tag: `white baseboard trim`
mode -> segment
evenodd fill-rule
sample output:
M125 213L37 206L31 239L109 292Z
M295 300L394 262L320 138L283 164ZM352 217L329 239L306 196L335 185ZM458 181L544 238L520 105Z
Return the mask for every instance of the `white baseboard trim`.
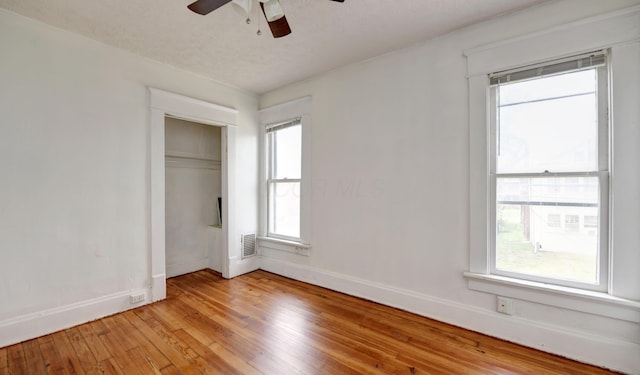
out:
M7 346L48 334L91 321L149 303L151 294L150 288L143 288L134 290L124 291L101 297L72 304L15 317L0 322L0 347ZM130 295L145 294L144 301L134 304L130 304Z
M209 258L207 257L196 259L192 259L178 263L167 264L165 272L168 278L186 274L189 273L208 268L209 266Z
M373 282L341 274L271 258L260 257L260 268L273 273L398 308L453 325L572 359L578 361L630 374L640 374L640 345L630 342L616 340L511 316L505 315L471 306Z
M242 259L235 257L229 259L229 278L233 278L238 276L244 274L260 269L260 260L258 256L253 256L248 258Z

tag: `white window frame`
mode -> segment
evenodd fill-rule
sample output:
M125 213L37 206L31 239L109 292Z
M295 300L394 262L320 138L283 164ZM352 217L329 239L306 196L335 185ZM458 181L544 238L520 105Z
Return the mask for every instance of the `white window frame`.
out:
M276 185L283 183L298 183L302 186L302 177L296 178L275 178L276 153L274 141L274 137L278 131L291 127L298 126L302 127L302 120L299 116L298 118L287 120L283 122L274 123L266 125L265 144L266 142L266 168L267 174L266 178L267 184L267 224L266 237L296 242L300 242L301 238L301 232L299 237L294 237L281 234L272 231L272 226L274 226L275 205L275 201L272 195ZM301 144L302 142L302 133L301 135ZM300 225L300 216L298 219Z
M608 112L609 98L608 80L610 75L606 61L607 51L593 51L604 58L605 64L586 69L597 69L597 107L598 157L596 170L586 172L520 173L497 173L497 117L496 112L497 108L496 93L498 84L490 86L489 91L490 134L491 134L489 154L490 198L490 219L494 226L489 232L490 274L538 282L548 284L567 286L574 288L604 292L608 291L609 225L609 126ZM600 229L598 239L597 282L592 284L536 275L528 275L497 269L496 264L496 232L495 228L497 203L496 194L496 188L497 180L502 177L586 177L593 176L598 177L600 190L599 205ZM554 60L535 65L539 70L545 66L551 66L559 61ZM570 232L567 220L570 215L565 215L562 221L564 232ZM589 53L581 56L574 56L560 61L573 61L593 54ZM513 72L529 70L531 66L524 66L513 70ZM575 225L575 231L579 230L580 226L579 216L578 221Z
M638 166L640 159L639 135L640 113L637 104L640 100L640 7L637 6L512 39L466 50L469 88L469 120L470 206L469 271L464 273L470 289L482 292L639 323L640 319L640 273L637 268L640 263L640 232L636 229L640 221L640 206L628 203L636 201L640 185ZM493 225L491 214L491 180L489 176L491 156L490 111L490 84L488 74L590 52L596 50L610 50L610 78L610 171L611 186L609 206L609 271L605 291L593 291L491 274L490 235Z
M259 225L260 229L259 238L261 245L275 249L306 254L311 245L311 225L310 221L311 191L310 180L311 172L310 168L311 124L311 96L301 98L260 110L262 148L261 195L261 212ZM296 238L269 233L269 188L271 153L269 146L267 127L274 124L280 124L299 119L302 132L301 179L288 179L289 182L300 182L300 237Z

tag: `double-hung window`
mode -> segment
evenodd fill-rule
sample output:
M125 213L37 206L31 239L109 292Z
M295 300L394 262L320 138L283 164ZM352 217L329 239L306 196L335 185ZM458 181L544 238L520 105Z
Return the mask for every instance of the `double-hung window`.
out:
M639 323L640 275L636 270L640 260L640 233L637 229L640 218L640 206L636 202L640 184L638 135L640 92L640 48L638 22L640 9L636 8L588 19L539 32L466 50L469 93L469 271L464 273L471 290L543 305ZM539 309L540 315L549 310Z
M310 185L311 177L310 158L311 128L311 96L301 98L272 106L260 110L260 120L263 127L262 179L260 193L260 248L265 251L280 250L308 256L311 245L310 207L311 203Z
M578 288L607 291L609 208L609 162L607 56L603 50L551 62L490 74L490 115L491 121L490 144L490 212L493 229L490 234L490 270L491 274Z
M283 122L266 125L267 146L267 236L281 239L297 241L301 241L301 195L302 173L302 131L301 118L296 118Z

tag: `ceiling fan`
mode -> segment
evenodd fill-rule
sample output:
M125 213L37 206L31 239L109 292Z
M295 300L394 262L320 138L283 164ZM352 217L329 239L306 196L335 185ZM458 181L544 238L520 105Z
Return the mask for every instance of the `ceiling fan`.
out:
M282 8L278 0L254 0L259 2L260 6L269 26L274 38L282 37L292 33ZM253 0L198 0L187 6L190 10L201 15L205 15L226 4L231 2L248 15L250 14ZM330 0L341 3L345 0Z

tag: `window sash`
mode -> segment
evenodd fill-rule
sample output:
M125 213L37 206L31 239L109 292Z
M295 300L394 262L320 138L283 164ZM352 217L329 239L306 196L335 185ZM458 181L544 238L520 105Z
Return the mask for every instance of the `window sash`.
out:
M272 127L267 129L266 138L267 136L268 151L267 179L271 180L275 179L277 171L276 162L277 164L277 158L276 154L277 150L277 143L276 136L277 132L291 127L298 126L302 126L299 118L293 120L281 123L278 123L271 125ZM302 173L302 159L301 164L300 177ZM302 148L302 134L300 142ZM284 178L287 179L293 179L291 178Z
M494 78L490 74L491 83L490 90L490 142L489 165L489 191L490 197L489 226L489 270L491 274L550 284L597 291L609 291L609 274L608 270L609 258L609 234L610 230L609 217L609 193L610 189L609 166L608 90L608 70L605 64L607 56L603 53L605 61L596 65L578 69L556 70L553 74L569 73L576 70L597 69L598 141L598 171L576 172L509 173L496 174L498 130L499 131L497 111L497 90L500 80L495 78L509 75L519 71L532 71L545 72L544 66L528 67L524 69L507 72L496 73ZM599 183L599 218L597 268L597 283L594 284L501 270L496 267L497 261L496 247L497 237L497 182L498 178L517 177L592 177L597 175ZM528 76L519 80L527 79L542 78L545 74ZM549 65L558 64L557 60ZM548 68L546 72L552 71Z
M292 236L277 232L276 229L276 199L274 196L274 192L278 184L292 184L296 183L300 184L301 189L302 179L268 179L267 184L268 213L267 218L267 236L270 237L293 241L301 241L301 216L298 217L298 236ZM300 210L302 202L300 196L298 196L298 201Z
M277 132L292 127L302 125L301 116L293 119L281 122L265 125L268 155L267 172L267 221L266 225L267 235L269 237L292 241L302 241L302 222L301 211L298 217L299 232L297 237L287 235L275 232L276 224L276 216L275 206L276 202L273 193L276 185L280 183L299 183L302 189L302 178L274 178L276 170L276 140L275 136ZM298 197L300 208L302 211L302 203L301 196Z
M495 175L490 181L490 190L492 205L490 209L490 219L491 227L489 237L490 242L489 263L489 271L491 274L544 283L549 284L565 286L596 291L608 291L608 250L609 242L608 238L609 232L609 209L608 205L609 189L609 173L605 171L597 174L599 188L598 213L600 220L598 237L597 270L596 283L592 283L569 280L561 278L549 277L510 271L497 268L497 207L501 202L497 202L497 182L500 177ZM530 174L529 177L536 178L543 178L552 177L545 174ZM530 202L516 202L523 204L531 203L531 206L536 206L538 202L532 201ZM584 177L593 177L592 173L584 173ZM581 174L571 173L566 173L574 177Z

